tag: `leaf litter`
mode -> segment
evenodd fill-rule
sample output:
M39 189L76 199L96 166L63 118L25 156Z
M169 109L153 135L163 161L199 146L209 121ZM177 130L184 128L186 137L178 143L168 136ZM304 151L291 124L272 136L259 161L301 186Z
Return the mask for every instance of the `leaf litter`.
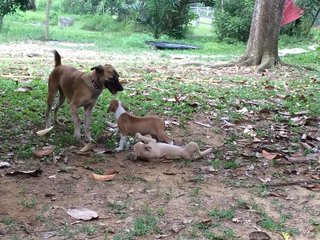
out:
M55 201L63 200L69 207L76 199L73 194L80 194L82 201L98 206L106 194L122 200L127 199L137 204L145 198L153 208L159 206L168 208L167 213L171 210L174 217L169 213L165 215L180 219L175 215L186 216L180 212L183 205L182 211L196 219L199 212L193 215L188 208L192 201L184 202L186 197L190 197L190 190L197 186L205 193L201 197L202 211L207 211L210 207L220 204L224 206L226 201L234 202L233 193L238 196L248 196L246 187L258 186L270 184L293 183L304 187L305 191L313 191L317 193L318 183L308 184L309 190L304 183L311 180L319 180L319 119L312 116L307 112L290 112L283 106L285 101L289 100L294 93L303 102L306 94L297 94L287 85L288 95L280 94L280 88L267 82L263 88L266 92L277 94L262 100L258 99L239 99L228 105L223 115L215 109L228 98L214 99L207 99L208 105L214 109L210 113L195 115L193 121L205 124L209 127L189 125L188 131L177 129L184 125L178 118L174 120L175 124L169 120L174 136L182 142L186 142L192 140L207 141L206 136L212 135L212 129L218 129L227 139L216 148L215 157L191 163L182 163L174 161L169 163L123 162L125 158L124 153L108 155L103 163L90 164L92 172L99 166L103 169L116 166L122 168L119 172L114 174L120 176L112 179L111 185L99 184L95 183L91 177L78 180L77 185L70 189L61 187L71 182L68 171L64 172L63 180L59 176L62 172L62 162L57 162L57 166L46 167L46 171L50 172L49 176L53 175L51 168L61 167L57 173L57 178L49 179L58 187L60 191L52 190L55 194ZM114 58L110 55L110 60L119 65L130 88L131 80L144 81L143 73L144 69L165 76L171 75L169 79L175 79L179 82L203 82L226 89L242 87L250 87L254 85L251 80L231 81L220 80L227 76L242 76L260 78L267 77L271 80L277 80L289 73L293 76L299 76L299 72L283 69L278 72L265 72L264 76L255 74L253 69L236 67L228 69L223 68L213 70L207 67L179 66L179 59L169 59L175 62L175 69L160 64L156 67L145 64L146 60L137 61L132 69L128 66L123 67L119 61L128 60L126 56ZM268 191L263 201L270 201L274 198L292 199L291 195L299 191L288 191L280 185ZM163 100L173 104L189 103L193 106L199 108L198 103L188 96L180 92L173 96L169 96ZM180 207L175 207L175 197L166 203L161 202L163 191L169 192L166 196L170 198L169 188L180 192L182 188L186 193L177 198L182 200L176 204ZM68 153L69 159L68 164L76 164L88 159L87 155L73 155ZM184 224L182 219L183 230L176 226L175 230L185 235L191 227L189 223ZM239 230L244 239L248 238L249 233L238 225L232 225L233 229ZM147 90L133 93L145 95L146 102L153 100ZM181 225L167 217L162 221L170 226ZM43 64L52 67L52 57L49 53ZM115 229L123 225L120 220L113 216L119 223L107 222ZM77 168L73 171L78 171L80 175L87 175L88 169ZM160 91L166 91L166 89L156 87L148 83L146 89L156 88ZM156 183L156 193L148 191L151 185ZM102 154L105 150L93 148L91 152ZM280 234L267 231L275 240ZM167 81L168 78L160 76L156 81ZM172 231L169 226L169 231L162 229L170 237ZM237 113L240 119L233 119L232 113ZM75 53L71 53L68 58L74 61ZM175 175L158 174L163 172L176 173ZM211 161L217 161L220 165L210 165ZM133 212L138 213L138 209L131 205ZM248 226L245 220L243 226L252 227L252 221ZM281 121L275 121L274 116L279 116ZM231 186L226 190L221 183ZM42 76L43 72L35 72L33 74ZM287 200L286 204L292 206L291 200ZM93 62L93 55L86 62ZM302 130L297 131L293 128L299 126ZM80 56L79 61L85 61ZM147 193L154 198L148 198ZM66 201L67 196L72 200ZM141 177L147 181L140 181ZM113 174L100 174L109 176ZM148 56L148 61L153 57ZM255 85L260 86L260 82ZM232 138L228 136L237 136Z

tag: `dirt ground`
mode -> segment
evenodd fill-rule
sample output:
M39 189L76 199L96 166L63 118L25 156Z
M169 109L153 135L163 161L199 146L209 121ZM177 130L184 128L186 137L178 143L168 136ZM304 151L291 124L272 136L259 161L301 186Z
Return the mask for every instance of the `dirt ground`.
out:
M211 146L216 150L205 158L192 161L178 160L173 161L161 160L148 162L132 161L127 158L130 149L120 153L105 153L101 154L94 152L84 155L78 154L78 149L72 148L65 149L68 163L47 164L35 157L36 164L42 172L36 178L29 175L4 175L16 169L28 169L30 162L16 161L11 168L0 168L0 239L113 239L117 236L128 236L130 232L136 231L135 239L249 239L249 232L262 231L268 234L271 239L320 239L318 223L312 224L311 220L319 220L320 194L298 184L291 186L279 186L267 190L259 186L272 175L272 179L281 181L281 177L291 181L310 180L310 176L303 173L309 166L275 166L264 160L254 164L249 161L250 155L240 143L228 148L229 153L240 147L242 157L238 168L217 170L209 163L215 159L225 160L232 158L233 154L220 156L218 151L226 147L225 138L229 131L218 125L209 128L194 122L211 123L205 116L198 115L183 128L174 125L169 129L177 142L199 141L202 148ZM140 54L115 54L88 50L91 45L51 42L26 42L17 44L0 45L0 61L10 62L0 74L4 77L21 81L28 81L36 76L45 80L53 66L51 49L57 49L63 57L63 62L73 63L88 66L100 63L102 58L118 67L124 81L134 81L142 77L144 71L165 73L187 81L203 80L223 87L221 76L229 75L256 76L252 69L220 69L214 70L199 66L188 66L189 62L205 63L206 59L180 54L169 54L165 56L159 51ZM278 222L285 221L284 225L290 228L298 228L300 233L286 238L281 233L289 230L270 231L261 227L261 221L266 220L262 212ZM99 218L88 221L79 220L67 214L67 210L76 207L86 208L98 212ZM157 229L145 235L138 233L137 219L147 216L157 216ZM118 172L112 181L100 182L93 179L92 174L94 169L114 170ZM233 208L234 214L230 219L222 217L214 218L208 214L213 209L227 210ZM287 73L270 73L270 78L275 78ZM205 235L206 230L213 232L221 238ZM283 177L283 172L292 172Z

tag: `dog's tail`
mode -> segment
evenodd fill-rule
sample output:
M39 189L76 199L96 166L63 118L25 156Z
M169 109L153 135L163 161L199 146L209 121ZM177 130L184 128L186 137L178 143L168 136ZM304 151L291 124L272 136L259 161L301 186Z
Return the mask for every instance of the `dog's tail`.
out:
M54 53L55 67L56 69L56 67L61 65L61 57L59 53L55 50L53 51Z
M208 149L204 151L200 151L200 156L203 156L208 154L212 152L214 150L212 148L208 148Z

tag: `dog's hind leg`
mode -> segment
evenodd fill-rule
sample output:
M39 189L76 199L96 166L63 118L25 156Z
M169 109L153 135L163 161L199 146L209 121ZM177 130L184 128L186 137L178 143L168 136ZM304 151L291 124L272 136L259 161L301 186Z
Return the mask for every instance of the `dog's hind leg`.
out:
M84 121L85 129L85 136L87 140L88 141L90 142L94 140L92 139L91 134L91 119L93 106L96 104L92 104L84 107L85 111L85 117Z
M70 106L72 117L72 121L73 119L75 129L74 132L74 137L78 139L82 138L81 137L80 128L80 118L78 114L78 107L74 105L71 102Z
M46 128L49 128L51 124L50 118L50 114L52 109L52 107L54 103L55 97L58 91L58 87L52 84L51 76L49 77L48 90L47 107L45 115Z
M65 100L65 96L61 88L59 88L59 100L56 106L55 105L54 114L54 122L55 124L59 124L59 122L57 118L57 113L59 108L61 107Z

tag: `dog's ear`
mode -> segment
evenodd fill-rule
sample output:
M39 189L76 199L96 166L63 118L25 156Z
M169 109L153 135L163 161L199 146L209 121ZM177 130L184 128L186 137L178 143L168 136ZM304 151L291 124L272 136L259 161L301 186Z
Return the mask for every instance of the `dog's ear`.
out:
M102 65L97 65L99 66L92 67L91 70L95 70L98 74L104 74L104 69Z
M109 105L108 110L107 108L107 113L112 112L116 111L115 110L115 104L113 100L112 100Z
M144 144L144 149L147 151L151 151L152 148L147 144Z

